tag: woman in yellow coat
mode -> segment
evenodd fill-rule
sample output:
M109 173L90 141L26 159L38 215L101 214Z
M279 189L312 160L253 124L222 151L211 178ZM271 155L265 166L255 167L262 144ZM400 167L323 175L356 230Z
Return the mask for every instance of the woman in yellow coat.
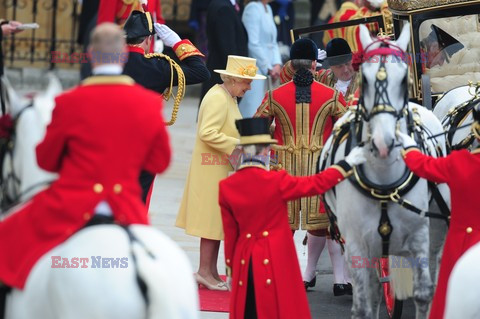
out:
M187 234L200 237L200 261L198 271L195 275L197 282L212 290L227 290L227 285L220 279L217 269L217 263L220 240L223 240L223 229L220 208L218 202L218 189L219 181L227 177L229 172L234 171L230 162L235 163L238 151L234 151L239 141L239 136L235 125L235 121L242 118L237 103L237 97L242 97L249 88L253 79L266 79L261 75L257 75L256 59L237 56L228 56L226 70L213 70L219 73L224 83L212 87L203 98L200 106L196 139L189 171L182 200L176 222L176 226L183 228Z

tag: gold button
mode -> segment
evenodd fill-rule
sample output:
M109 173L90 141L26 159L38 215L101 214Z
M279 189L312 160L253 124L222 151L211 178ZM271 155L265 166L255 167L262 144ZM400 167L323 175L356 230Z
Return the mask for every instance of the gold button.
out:
M472 227L467 227L466 230L467 233L472 233L473 230Z
M251 238L252 235L249 233L247 235L246 233L246 238Z
M83 215L84 220L89 220L91 218L91 214L87 212Z
M230 263L230 259L227 259L226 262L229 263Z
M95 183L97 184L94 184L93 188L94 192L98 194L102 192L103 190L103 185L99 183Z
M243 284L243 282L241 281L239 281L239 286L242 286Z
M115 194L118 194L122 192L122 185L120 184L116 184L113 186L113 190Z
M264 266L265 265L269 264L269 260L268 259L264 259L263 264L264 262Z
M185 46L182 46L181 49L183 51L187 50L186 49Z
M265 231L261 234L265 237L267 237L269 235L268 231Z
M266 282L267 285L270 285L272 281L270 280L272 279L267 279Z
M243 259L241 259L241 264L244 265L245 264L245 260Z

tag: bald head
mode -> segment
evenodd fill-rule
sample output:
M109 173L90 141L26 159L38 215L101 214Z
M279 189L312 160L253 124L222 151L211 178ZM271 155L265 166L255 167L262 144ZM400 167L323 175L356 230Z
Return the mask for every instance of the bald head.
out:
M113 23L106 22L101 24L94 28L92 32L90 41L89 52L91 55L91 63L93 67L104 64L117 64L124 65L128 58L128 52L126 46L124 31L117 25Z

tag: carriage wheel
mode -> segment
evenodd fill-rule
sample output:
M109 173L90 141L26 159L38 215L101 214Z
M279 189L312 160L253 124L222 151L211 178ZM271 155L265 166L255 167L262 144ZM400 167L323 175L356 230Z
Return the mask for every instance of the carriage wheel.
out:
M402 314L403 302L402 300L395 299L393 292L391 288L391 284L388 278L389 278L388 258L381 258L379 267L380 279L382 285L383 291L383 295L385 302L386 307L389 318L396 319L400 319Z

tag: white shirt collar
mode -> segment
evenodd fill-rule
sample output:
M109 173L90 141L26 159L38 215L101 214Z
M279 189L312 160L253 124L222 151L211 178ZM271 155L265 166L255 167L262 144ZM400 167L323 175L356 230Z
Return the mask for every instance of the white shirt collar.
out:
M335 84L335 88L341 92L344 97L346 93L349 85L351 81L352 80L347 81L343 81L339 79L338 79L336 83Z
M92 69L92 74L97 75L97 74L110 75L118 75L122 74L123 70L123 66L116 64L104 64L96 67Z

